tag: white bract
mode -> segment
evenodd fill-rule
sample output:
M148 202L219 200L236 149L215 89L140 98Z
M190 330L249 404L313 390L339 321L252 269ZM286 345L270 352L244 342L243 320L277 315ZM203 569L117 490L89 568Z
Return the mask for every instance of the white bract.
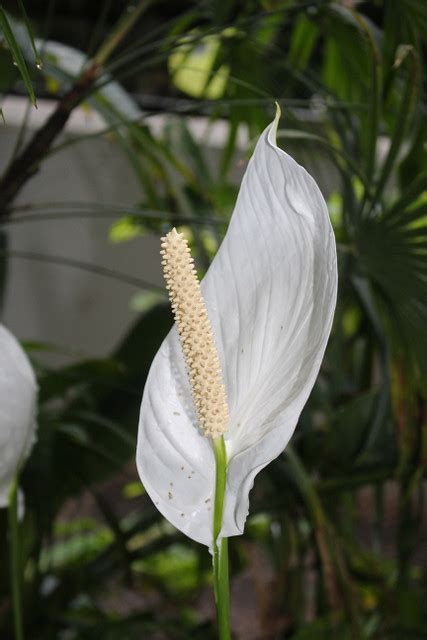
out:
M221 537L242 534L249 507L249 494L257 473L284 450L294 430L317 376L331 329L337 294L336 245L325 202L313 178L275 143L279 115L261 135L244 177L227 233L202 283L202 290L214 336L224 380L229 410L228 430L224 435L228 460L224 515ZM174 326L154 359L143 394L138 435L137 466L144 486L161 513L176 527L193 539L208 546L212 546L215 464L212 442L199 427L177 330Z
M26 355L15 338L4 326L0 325L0 507L6 507L8 503L8 495L9 489L20 466L28 456L35 440L36 422L36 405L37 387L34 372Z

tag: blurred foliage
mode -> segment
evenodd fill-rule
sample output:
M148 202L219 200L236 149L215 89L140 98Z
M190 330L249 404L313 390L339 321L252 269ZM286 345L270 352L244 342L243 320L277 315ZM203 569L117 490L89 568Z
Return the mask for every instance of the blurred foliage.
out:
M5 48L9 49L13 63L25 86L31 101L34 106L36 106L36 98L29 71L22 51L9 20L8 15L0 4L0 43L2 55ZM26 35L31 44L35 65L37 69L41 68L42 63L35 44L33 30L24 6L22 0L18 0L18 4L21 18L25 26L26 31ZM8 86L12 77L16 75L13 68L6 62L2 67L2 72L1 85ZM4 121L4 114L0 107L0 114Z
M340 284L334 327L322 370L289 449L257 478L251 497L251 513L244 536L231 540L232 580L241 587L246 576L257 599L250 630L235 637L307 640L312 638L389 639L427 638L426 512L427 418L426 408L427 350L427 190L425 69L427 4L416 0L361 2L254 0L243 2L212 0L202 3L185 2L180 10L153 1L145 20L122 43L84 97L106 120L105 132L121 146L145 194L132 210L87 205L85 215L112 217L111 241L123 242L179 224L190 239L201 273L207 268L221 240L237 194L239 165L249 157L253 143L272 116L276 98L285 112L279 138L324 183L338 244ZM27 345L37 367L40 388L39 439L20 479L27 505L21 532L26 637L34 640L214 638L213 606L200 606L206 585L211 584L209 555L166 524L147 496L136 490L132 464L140 399L149 364L172 323L168 304L138 293L140 317L110 359L80 362L51 370L38 361L44 345ZM63 94L80 72L65 69L58 51L54 57L41 37L34 43L45 57L34 86ZM13 637L7 566L7 516L0 512L0 637ZM208 116L208 123L225 122L226 136L214 153L195 138L185 114ZM123 94L106 91L121 84L140 86L156 73L163 96L131 96L125 105ZM92 57L106 32L113 4L107 0L99 8L88 53ZM19 85L19 74L0 49L0 79L3 94ZM173 112L162 135L152 133L148 119L153 110ZM7 226L1 228L0 282L7 281ZM72 202L50 211L34 209L34 216L67 216L77 212ZM79 144L82 137L45 149L49 155L69 144ZM0 211L3 218L21 215L17 206ZM28 64L35 51L18 41ZM55 3L49 3L49 25L55 25ZM19 136L16 151L25 152L24 135ZM241 132L250 137L242 153Z

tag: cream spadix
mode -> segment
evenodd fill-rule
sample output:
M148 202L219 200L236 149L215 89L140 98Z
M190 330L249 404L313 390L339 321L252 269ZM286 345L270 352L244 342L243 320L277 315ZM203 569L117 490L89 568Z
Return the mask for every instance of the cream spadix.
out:
M16 339L4 326L0 325L0 507L6 507L8 503L8 494L10 486L21 465L28 456L35 441L36 421L36 400L37 388L35 376L29 360Z
M286 448L317 376L331 329L336 300L337 278L335 241L325 202L313 178L276 144L278 113L275 120L261 135L244 177L227 233L201 285L201 289L215 342L228 405L228 428L224 435L228 461L222 537L242 534L249 507L249 494L256 474ZM141 408L138 439L137 466L146 490L165 517L188 536L208 546L212 545L215 462L211 438L206 437L197 410L177 329L175 325L155 357L145 386Z
M228 430L228 409L221 369L211 327L190 250L185 237L174 229L162 239L161 250L163 270L180 339L199 425L206 436L216 438Z

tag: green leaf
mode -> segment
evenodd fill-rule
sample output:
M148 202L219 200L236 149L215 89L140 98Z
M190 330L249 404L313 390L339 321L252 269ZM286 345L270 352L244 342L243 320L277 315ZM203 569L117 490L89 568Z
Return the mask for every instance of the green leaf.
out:
M156 554L151 554L148 558L135 561L134 566L137 572L149 577L154 578L161 583L168 593L175 596L184 594L193 591L199 584L199 571L197 553L192 549L187 546L179 545L171 545L168 549Z
M31 24L28 17L27 13L22 0L17 0L20 7L21 12L27 31L30 40L34 55L36 67L40 70L42 67L42 61L35 44L35 40Z
M302 13L296 21L292 31L291 41L289 50L288 61L290 66L296 69L304 69L308 63L318 39L319 35L319 28Z
M25 85L31 101L35 107L37 107L36 98L26 63L15 37L6 14L2 7L0 5L0 28L3 32L6 41L12 54L14 62L18 68Z
M169 57L168 66L173 82L177 88L193 97L204 97L208 99L219 99L225 91L229 74L229 67L225 65L218 66L216 62L221 44L221 34L202 35L197 31L193 31L179 44Z
M107 527L99 527L97 530L83 534L75 535L64 541L58 542L43 550L40 560L40 570L48 572L54 570L62 569L70 565L81 566L88 562L109 546L113 540L113 534Z
M109 238L111 242L115 244L129 241L134 239L139 236L144 235L140 224L133 218L129 216L125 217L121 218L112 224L109 231Z
M326 38L324 49L324 60L322 74L324 83L335 95L344 100L365 103L367 92L370 88L370 59L363 33L352 17L350 11L340 7L339 12L334 4L327 11L327 20L325 24Z
M427 171L424 171L415 176L411 183L405 187L397 200L393 204L386 214L389 217L399 217L403 211L422 195L427 192Z
M423 220L426 214L425 207L422 206L412 212L402 212L402 224L398 225L384 217L366 221L358 231L357 243L362 263L374 286L388 321L389 337L393 337L393 343L403 345L407 356L419 365L420 371L427 375L427 335L425 331L427 324L427 270L426 227L423 223L417 227L416 220Z
M374 197L372 208L378 203L396 162L397 157L402 145L409 126L410 126L417 94L419 73L418 60L413 47L406 45L401 45L396 54L395 65L399 67L406 67L409 63L409 69L406 70L406 75L403 80L403 90L401 87L399 92L401 96L400 103L394 119L394 128L391 135L391 144L387 155L382 167Z

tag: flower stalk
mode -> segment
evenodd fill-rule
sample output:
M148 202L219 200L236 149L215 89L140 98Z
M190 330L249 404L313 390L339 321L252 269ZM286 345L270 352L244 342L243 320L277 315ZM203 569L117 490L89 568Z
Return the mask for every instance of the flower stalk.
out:
M228 640L231 638L230 631L230 609L228 551L228 539L225 537L218 541L222 526L226 485L226 477L227 461L226 450L223 436L212 440L215 457L216 469L213 534L213 557L214 587L217 615L217 620L219 636L219 640Z

